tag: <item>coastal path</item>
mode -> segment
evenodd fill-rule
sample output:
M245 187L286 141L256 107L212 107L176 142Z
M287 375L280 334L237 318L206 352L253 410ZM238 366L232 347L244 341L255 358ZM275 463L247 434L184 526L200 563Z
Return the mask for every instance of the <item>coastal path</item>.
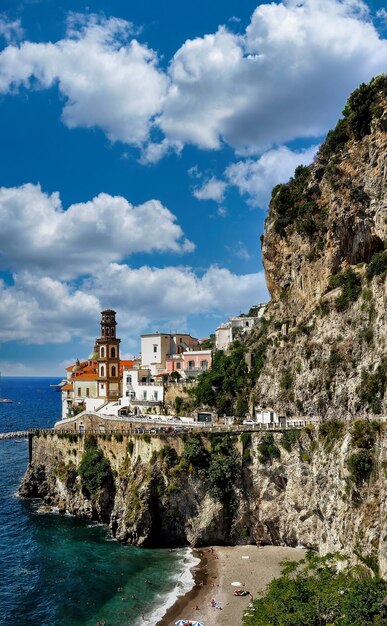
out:
M28 430L23 430L25 431L16 431L10 432L0 433L0 440L11 439L27 438L28 436L32 431Z

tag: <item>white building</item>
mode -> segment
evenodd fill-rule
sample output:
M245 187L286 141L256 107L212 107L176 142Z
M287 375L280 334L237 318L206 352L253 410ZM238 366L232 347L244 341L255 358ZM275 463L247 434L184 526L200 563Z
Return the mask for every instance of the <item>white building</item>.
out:
M155 381L151 374L150 368L141 368L137 369L131 368L129 369L124 369L122 383L123 395L120 399L119 403L121 408L127 407L129 413L138 413L149 412L149 409L160 409L164 400L164 387L163 383ZM122 415L122 410L119 411Z
M258 324L264 313L266 305L264 304L260 304L253 307L256 311L256 316L244 316L230 317L227 322L216 329L215 336L215 348L218 350L222 350L227 351L231 343L240 336L250 332Z
M165 371L167 358L171 355L180 354L188 350L201 349L197 339L188 334L181 333L177 334L163 333L154 333L152 334L146 334L141 336L141 366L150 369L153 376Z

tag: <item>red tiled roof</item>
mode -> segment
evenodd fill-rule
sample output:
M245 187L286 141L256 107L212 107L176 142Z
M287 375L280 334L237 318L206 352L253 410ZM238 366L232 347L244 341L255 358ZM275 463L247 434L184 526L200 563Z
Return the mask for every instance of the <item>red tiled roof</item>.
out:
M73 386L70 384L66 384L61 387L61 391L71 391L73 390Z

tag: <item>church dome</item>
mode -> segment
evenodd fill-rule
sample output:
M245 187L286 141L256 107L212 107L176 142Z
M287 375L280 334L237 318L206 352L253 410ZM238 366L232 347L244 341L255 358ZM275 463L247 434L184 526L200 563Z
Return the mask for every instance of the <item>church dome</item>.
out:
M98 351L94 350L90 353L90 354L88 358L88 360L97 360L99 355L98 356Z
M76 363L72 369L72 372L76 372L80 370L81 370L79 359L76 362Z

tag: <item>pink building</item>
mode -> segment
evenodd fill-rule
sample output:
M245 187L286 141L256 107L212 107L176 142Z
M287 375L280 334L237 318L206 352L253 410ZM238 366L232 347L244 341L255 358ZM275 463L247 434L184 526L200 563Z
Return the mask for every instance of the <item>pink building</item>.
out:
M180 354L168 356L166 360L166 372L169 373L176 371L184 378L191 378L195 377L202 372L210 369L212 362L212 354L211 350L194 350L190 351L186 351Z

